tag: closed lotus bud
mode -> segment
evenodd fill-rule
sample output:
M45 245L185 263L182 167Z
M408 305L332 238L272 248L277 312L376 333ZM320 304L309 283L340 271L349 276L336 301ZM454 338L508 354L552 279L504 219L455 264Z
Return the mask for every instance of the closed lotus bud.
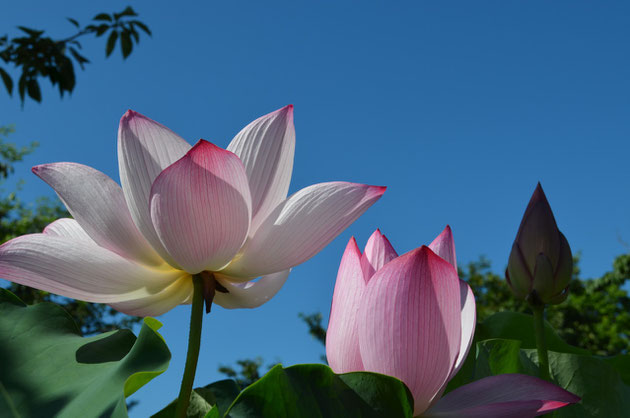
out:
M527 300L531 305L558 304L564 301L568 295L568 287L573 269L573 261L570 247L566 239L558 228L550 206L539 182L526 209L510 254L506 276L509 285L517 298Z

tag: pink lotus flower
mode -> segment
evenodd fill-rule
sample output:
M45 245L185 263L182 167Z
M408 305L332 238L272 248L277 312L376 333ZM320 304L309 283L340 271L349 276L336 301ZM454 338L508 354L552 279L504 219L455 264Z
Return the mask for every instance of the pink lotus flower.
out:
M578 401L578 397L552 384L531 376L516 374L507 374L485 378L459 388L442 397L447 383L459 371L470 349L476 321L474 297L470 287L457 276L455 249L451 231L448 226L432 243L399 256L385 236L378 230L371 236L362 255L353 237L348 244L340 265L335 287L327 334L326 351L329 364L336 373L359 371L371 371L396 377L407 385L414 397L414 415L425 417L522 417L535 416Z
M191 275L210 271L222 287L213 300L225 308L250 308L259 306L275 295L286 280L292 267L311 258L355 220L384 193L385 188L344 182L321 183L307 187L287 197L293 163L295 136L293 121L293 106L289 105L254 121L237 134L226 151L202 139L192 147L169 129L133 111L129 111L121 118L118 136L118 149L121 186L104 174L90 167L74 163L53 163L34 167L33 172L53 187L74 218L56 220L40 234L24 235L0 246L0 277L22 284L72 298L109 304L119 311L134 315L158 315L190 300L193 288Z

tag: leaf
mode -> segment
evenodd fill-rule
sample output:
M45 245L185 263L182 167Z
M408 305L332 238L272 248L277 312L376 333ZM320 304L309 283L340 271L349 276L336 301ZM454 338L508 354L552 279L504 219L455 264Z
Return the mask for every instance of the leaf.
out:
M94 30L97 38L98 37L99 37L106 33L109 28L110 30L110 26L106 24L102 24L97 27L96 26Z
M148 27L143 23L137 20L134 20L130 22L131 24L136 25L147 34L147 35L152 36L152 33Z
M1 77L9 95L12 95L13 85L13 81L9 74L2 68L0 66L0 77Z
M212 383L204 387L194 389L191 395L190 403L187 412L187 418L202 418L206 417L213 407L216 407L217 417L222 417L240 392L240 390L233 380L229 379ZM176 410L177 398L158 413L152 416L152 418L170 418L174 416Z
M555 417L560 418L597 417L619 417L624 416L630 408L630 387L624 383L617 371L604 360L594 356L569 353L561 353L550 351L549 355L551 375L555 383L567 390L581 397L582 401L577 404L565 407L555 412ZM538 358L536 349L522 349L520 341L495 339L478 343L475 375L475 379L480 379L487 376L510 372L515 372L538 376Z
M114 30L114 32L113 30L108 38L106 46L106 57L109 57L113 51L118 37L118 32Z
M38 102L41 102L41 91L38 83L36 79L32 78L28 80L27 85L27 90L29 97Z
M89 63L89 60L87 59L83 56L79 54L77 50L71 47L69 49L72 55L79 64L82 70L83 68L84 70L84 63Z
M130 54L132 50L132 43L129 32L127 31L122 31L120 37L120 41L123 58L126 59Z
M93 19L94 20L104 21L108 21L111 22L112 20L111 16L105 13L99 13L101 14L97 14Z
M626 354L621 354L616 356L603 358L601 359L616 369L619 374L626 385L630 385L630 355Z
M137 16L137 13L133 10L131 6L127 6L122 12L118 14L119 17L126 16Z
M21 418L38 417L126 417L125 398L156 376L165 371L170 360L170 352L157 330L161 324L156 320L147 317L137 339L130 330L119 330L87 338L81 337L78 328L67 312L54 303L43 303L28 307L14 295L4 289L0 289L0 356L2 363L0 374L0 411L16 410Z
M327 366L318 364L305 364L284 368L280 365L273 367L265 376L242 391L231 406L226 416L233 418L250 417L273 417L277 418L302 417L307 418L314 417L341 418L364 417L413 417L413 397L403 382L395 378L374 373L360 372L337 375Z
M536 348L533 320L533 316L525 314L512 312L499 312L489 317L476 327L476 337L478 341L495 338L518 340L522 342L522 348ZM559 352L579 354L590 354L587 350L572 346L563 341L549 323L545 322L545 337L547 344L549 350Z
M19 29L24 32L31 36L36 38L43 34L44 32L45 31L36 30L24 27L25 26L18 26L18 30Z
M80 25L77 20L76 20L72 18L67 18L68 21L73 25L78 28L80 27Z

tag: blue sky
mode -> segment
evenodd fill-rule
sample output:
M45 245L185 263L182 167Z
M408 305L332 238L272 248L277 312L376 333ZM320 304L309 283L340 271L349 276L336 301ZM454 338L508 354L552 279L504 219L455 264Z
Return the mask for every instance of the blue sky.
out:
M205 320L197 386L219 379L218 365L253 356L289 364L318 361L323 350L306 332L297 312L329 311L338 262L351 234L363 245L375 228L380 227L400 253L431 241L448 223L453 227L460 264L487 255L496 271L503 271L521 216L538 180L542 182L560 226L575 252L581 251L584 276L598 276L609 269L614 256L629 251L630 233L629 154L630 55L628 51L630 4L620 1L519 1L375 2L321 1L249 2L133 1L132 5L153 31L124 63L117 48L112 59L104 59L104 40L84 40L84 50L92 62L84 73L78 70L77 91L62 100L50 87L43 88L43 104L27 101L22 110L18 100L0 92L0 124L15 124L17 131L10 139L22 145L36 139L42 146L16 169L16 177L25 178L24 199L53 194L51 189L29 172L32 164L67 160L90 165L117 179L116 134L119 117L130 107L164 124L194 144L200 137L225 147L236 132L253 119L292 102L295 106L296 155L291 192L320 181L342 180L389 186L383 198L320 254L294 270L286 285L272 301L257 310L227 311L217 306ZM4 5L0 20L1 30L15 36L17 24L46 29L56 36L71 35L73 27L64 20L67 15L83 22L100 11L119 11L129 2L50 2L25 0ZM163 333L174 355L169 370L133 396L141 402L131 417L145 417L176 396L183 368L189 307L180 307L163 316Z

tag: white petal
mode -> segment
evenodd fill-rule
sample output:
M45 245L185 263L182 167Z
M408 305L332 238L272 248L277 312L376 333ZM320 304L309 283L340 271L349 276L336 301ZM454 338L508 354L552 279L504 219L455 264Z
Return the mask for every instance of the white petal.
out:
M68 218L61 218L51 223L43 229L43 234L59 237L64 237L92 244L97 245L90 237L80 226L76 220Z
M313 185L298 191L277 207L261 225L255 234L245 245L242 251L224 271L227 275L245 278L251 278L283 270L297 265L307 260L316 254L377 201L384 192L386 188L345 182L332 182Z
M151 220L149 205L150 192L153 181L164 169L182 157L191 147L187 142L167 128L138 113L130 110L121 118L118 135L118 155L121 184L132 217L139 230L159 254L174 267L178 267L163 247L157 235Z
M32 171L51 186L56 192L74 218L85 232L99 245L127 258L133 259L149 265L159 265L164 262L151 247L136 227L129 212L122 190L119 185L102 172L81 164L71 163L53 163L33 167Z
M154 294L172 283L185 273L170 268L161 270L146 267L124 258L104 248L81 241L47 234L31 234L16 238L0 246L0 276L10 281L68 297L90 302L107 303L124 301Z
M192 294L193 290L192 279L190 275L186 274L168 286L152 294L141 296L121 302L109 304L111 307L125 314L137 316L157 316L162 314L181 304L185 304Z
M227 148L238 156L244 164L248 178L252 195L252 206L253 210L252 225L250 229L251 237L260 224L279 203L286 199L292 172L295 143L295 131L293 123L293 106L289 105L283 108L254 120L236 135Z
M223 276L219 274L215 274L215 278L227 289L229 293L224 293L217 291L213 302L227 309L246 308L256 308L269 301L280 289L286 281L290 273L290 269L279 272L263 276L259 280L242 283L234 283L229 280L227 276Z
M476 305L474 295L469 285L460 279L461 311L461 319L462 333L460 349L459 353L449 379L455 376L462 366L469 352L473 339L476 323Z

